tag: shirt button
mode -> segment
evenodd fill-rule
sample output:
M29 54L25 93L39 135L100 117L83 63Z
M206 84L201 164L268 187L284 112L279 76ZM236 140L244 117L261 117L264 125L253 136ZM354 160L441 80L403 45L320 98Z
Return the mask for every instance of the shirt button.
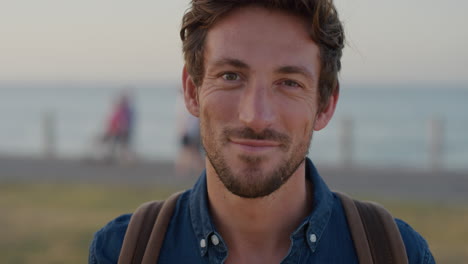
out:
M200 242L200 247L205 248L206 246L206 240L205 239L201 239Z
M219 244L219 239L216 235L212 235L211 237L211 241L215 246Z
M311 234L310 236L310 240L313 244L314 243L317 241L317 238L315 234Z

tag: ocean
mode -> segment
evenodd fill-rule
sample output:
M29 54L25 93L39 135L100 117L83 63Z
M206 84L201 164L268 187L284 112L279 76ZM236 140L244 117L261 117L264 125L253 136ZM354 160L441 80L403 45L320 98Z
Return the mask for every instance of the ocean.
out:
M352 135L352 160L356 165L419 168L430 168L429 155L430 143L430 120L439 120L443 126L441 163L444 168L451 170L468 170L468 85L459 84L433 83L415 83L371 84L343 83L336 112L329 126L323 130L315 133L309 155L316 162L331 164L339 164L342 160L340 144L340 134ZM177 123L176 112L180 105L177 101L178 94L181 88L178 82L141 81L137 82L47 81L27 82L23 81L0 81L0 154L33 156L42 154L44 147L43 119L47 113L51 114L55 122L56 149L58 156L66 158L81 158L92 149L95 138L102 134L116 97L123 88L130 87L133 92L136 112L135 151L147 160L158 159L170 160L176 157L178 148ZM352 129L341 131L343 120L352 120Z

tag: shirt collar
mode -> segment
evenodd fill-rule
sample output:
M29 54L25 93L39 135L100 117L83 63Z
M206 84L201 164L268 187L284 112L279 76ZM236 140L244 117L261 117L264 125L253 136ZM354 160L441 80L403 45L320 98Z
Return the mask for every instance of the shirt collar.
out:
M327 225L330 219L334 200L332 193L321 177L310 159L306 157L306 177L312 184L314 201L313 202L313 208L311 208L311 212L297 229L292 233L291 238L297 238L306 235L305 239L310 249L314 252ZM213 234L217 235L223 244L222 238L216 231L210 215L208 204L206 177L205 170L201 175L192 189L190 197L189 206L190 215L193 229L200 243L200 252L202 256L206 254L210 243L210 238Z

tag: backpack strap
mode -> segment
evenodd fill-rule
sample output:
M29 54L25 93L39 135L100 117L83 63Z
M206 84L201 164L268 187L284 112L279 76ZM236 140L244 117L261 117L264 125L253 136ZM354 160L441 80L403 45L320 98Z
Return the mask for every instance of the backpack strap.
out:
M118 264L132 264L149 263L153 264L157 262L160 250L164 241L166 231L171 219L178 199L182 192L179 192L172 195L165 201L153 201L142 204L131 217L123 242L122 248L120 254Z
M352 237L360 264L408 264L408 260L405 247L401 235L392 215L387 210L377 203L371 202L366 202L354 200L344 193L335 192L342 202Z

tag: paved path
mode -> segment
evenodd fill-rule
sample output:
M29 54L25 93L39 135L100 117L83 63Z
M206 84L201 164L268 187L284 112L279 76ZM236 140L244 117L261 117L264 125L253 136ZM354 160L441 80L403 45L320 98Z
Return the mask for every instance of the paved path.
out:
M347 169L331 167L319 166L319 170L326 181L331 188L339 190L343 190L352 194L376 196L392 199L404 199L428 200L447 203L468 203L468 171L457 172L443 171L436 171L409 169L387 168L357 168Z
M195 180L196 176L178 178L174 176L173 165L170 161L149 161L141 162L131 165L108 164L77 160L62 160L12 157L0 156L0 183L11 182L46 183L51 182L74 183L109 184L120 185L124 184L135 185L170 185L184 187L189 187ZM406 199L427 200L450 203L468 203L468 171L458 172L439 171L441 172L408 169L360 168L343 168L323 165L319 164L318 169L331 188L357 195L376 196L391 199Z

